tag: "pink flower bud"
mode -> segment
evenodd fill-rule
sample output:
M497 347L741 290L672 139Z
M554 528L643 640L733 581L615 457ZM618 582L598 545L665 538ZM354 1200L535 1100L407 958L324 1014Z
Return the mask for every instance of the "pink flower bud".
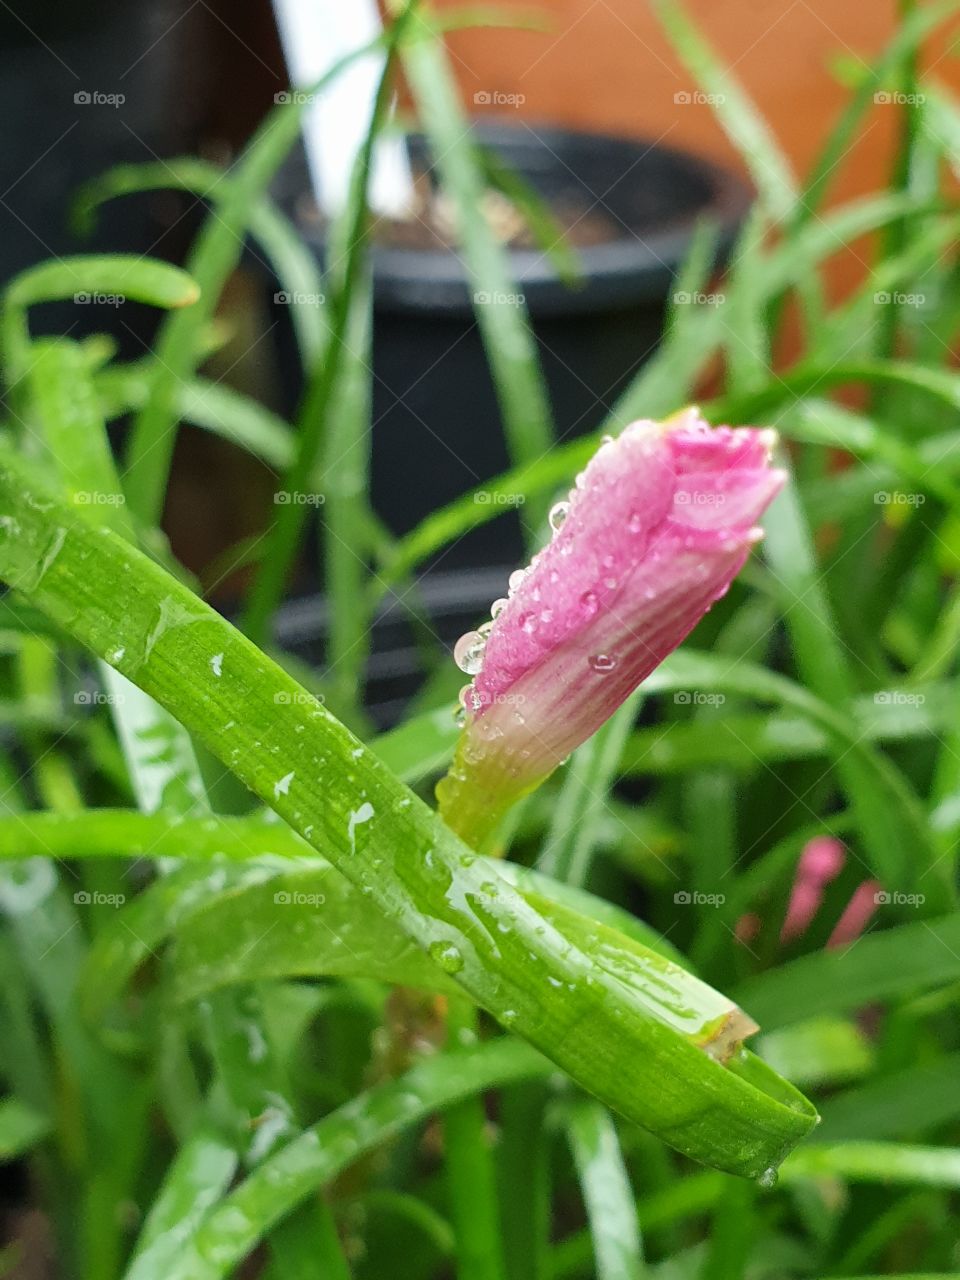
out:
M604 723L633 690L678 645L729 586L761 533L755 524L783 483L783 474L769 466L774 432L749 428L711 427L691 408L664 423L638 421L602 445L579 477L568 499L551 511L552 539L525 570L511 575L509 597L494 605L492 623L462 639L455 653L462 668L476 678L461 694L467 717L451 772L437 788L441 809L450 825L468 837L487 832L512 802L533 788Z
M834 949L851 944L863 934L875 913L883 891L882 885L877 880L862 881L855 891L826 943L827 949Z
M780 935L780 943L787 943L801 936L810 925L822 903L827 885L834 880L843 868L846 856L842 843L832 836L818 836L810 840L803 849L798 863L794 884Z

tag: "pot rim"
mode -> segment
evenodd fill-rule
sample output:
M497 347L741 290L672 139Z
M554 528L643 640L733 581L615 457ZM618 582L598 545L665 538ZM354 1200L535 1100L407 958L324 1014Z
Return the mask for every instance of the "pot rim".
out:
M708 198L695 207L632 229L614 214L624 233L602 243L576 247L583 273L583 284L569 288L557 275L548 257L540 249L509 249L511 276L532 314L578 315L586 312L611 311L664 300L700 220L713 221L718 229L717 261L725 259L754 197L745 180L725 167L692 152L641 139L528 122L522 125L500 119L473 123L477 140L492 147L519 142L531 153L554 153L554 146L588 144L631 159L622 177L603 193L627 179L631 170L637 170L636 181L642 180L641 160L652 152L675 168L677 175L697 179L708 188ZM375 245L372 254L376 307L389 311L433 313L440 317L468 316L473 313L474 300L463 261L454 249L415 249ZM324 233L301 217L296 219L303 235L319 255L324 254ZM287 171L281 201L287 209L296 203L299 190L292 191L293 165ZM509 158L521 174L525 172L522 157ZM411 134L411 146L423 146L423 135ZM570 167L557 155L556 165ZM610 213L601 196L596 202Z

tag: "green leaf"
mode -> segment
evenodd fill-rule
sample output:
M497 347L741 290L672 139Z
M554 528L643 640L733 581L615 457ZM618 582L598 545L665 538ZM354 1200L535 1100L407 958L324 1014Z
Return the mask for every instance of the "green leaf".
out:
M781 1174L785 1182L814 1177L832 1177L855 1182L918 1185L956 1189L960 1186L960 1150L952 1148L910 1146L876 1142L850 1142L831 1146L811 1145L796 1153L782 1166Z
M865 1035L854 1022L843 1018L823 1016L789 1026L759 1037L756 1043L757 1052L772 1068L798 1086L806 1088L827 1083L840 1083L863 1076L872 1069L874 1059L871 1046ZM818 1129L816 1136L820 1137L823 1129Z
M741 660L732 665L727 659L683 649L672 654L644 683L646 694L684 690L719 690L775 702L801 712L828 733L837 760L856 763L856 783L873 843L869 848L878 877L893 890L907 892L923 890L925 908L932 911L950 897L937 868L938 858L923 811L906 778L889 760L866 743L848 717L830 703L784 677ZM849 763L845 772L849 780Z
M846 949L813 953L747 980L736 991L738 1002L768 1030L802 1021L823 1014L857 1010L874 1002L905 998L928 989L946 986L960 979L960 913L903 925L867 935Z
M215 211L208 218L187 260L187 271L201 289L201 304L188 311L183 311L162 326L154 351L149 399L134 421L127 454L127 489L133 512L147 523L155 522L160 512L176 435L178 387L190 378L202 350L202 334L211 319L224 284L240 260L249 219L298 134L302 114L313 95L304 93L293 102L276 107L265 119L232 170L230 186ZM380 39L339 59L312 91L321 92L343 69L382 43Z
M17 1097L8 1097L0 1101L0 1161L8 1161L19 1158L50 1134L51 1123L45 1115Z
M303 305L291 304L291 319L305 367L309 368L319 353L324 332L321 278L314 253L304 245L292 223L262 194L248 209L249 233L270 260L266 265L275 275L281 289L293 297L306 296L311 300ZM229 174L213 165L193 158L174 158L157 162L118 166L85 184L76 197L71 219L78 234L89 234L94 228L98 211L103 203L121 196L150 190L175 189L190 191L217 204L227 198L232 180Z
M27 269L11 280L3 293L0 333L5 361L10 365L12 381L19 377L28 364L27 347L29 336L26 315L29 308L44 302L73 298L79 303L88 303L91 296L101 294L133 300L168 309L187 309L200 298L200 287L190 274L163 262L135 255L77 255L43 263Z
M490 363L511 461L516 465L533 462L549 451L553 438L552 417L536 345L522 301L516 304L520 289L511 279L506 251L498 243L484 211L485 183L471 140L469 126L445 48L438 36L430 35L407 44L402 61L445 191L456 208L458 228L470 291L474 298L476 319ZM533 528L544 504L538 501L535 511L524 513Z
M263 1163L206 1216L186 1240L161 1237L142 1254L126 1274L125 1280L155 1280L160 1274L167 1280L218 1280L232 1273L269 1229L311 1194L334 1179L341 1171L403 1131L464 1098L497 1085L544 1075L550 1068L546 1061L520 1042L502 1038L473 1049L441 1054L422 1061L400 1078L362 1094L309 1129Z
M113 534L58 500L27 462L2 449L0 463L0 575L93 651L111 658L121 671L180 718L232 771L340 869L382 914L395 922L478 1002L545 1052L599 1098L693 1155L732 1170L759 1175L808 1131L814 1117L808 1103L754 1059L735 1057L724 1067L670 1028L645 1015L630 984L635 980L632 960L617 974L618 948L608 957L609 969L564 936L569 920L559 929L499 877L495 877L327 711L230 625L159 567Z
M713 97L716 114L721 125L749 167L766 209L776 219L783 219L793 210L797 195L795 181L785 157L763 117L728 68L723 67L705 39L677 0L653 0L653 5L667 34L685 65L705 92Z
M567 1130L586 1206L594 1248L597 1280L638 1280L644 1273L639 1227L635 1202L613 1119L607 1110L594 1101L584 1100L570 1106L567 1116Z

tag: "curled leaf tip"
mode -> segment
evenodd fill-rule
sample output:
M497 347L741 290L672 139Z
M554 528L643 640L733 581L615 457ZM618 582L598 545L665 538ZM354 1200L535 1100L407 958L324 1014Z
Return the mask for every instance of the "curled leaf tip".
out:
M552 537L527 568L511 575L507 596L493 604L491 622L461 638L454 653L460 667L474 679L460 694L466 720L453 768L437 789L442 812L464 836L476 831L478 812L466 823L457 819L465 805L488 816L479 825L487 830L509 804L536 785L610 717L617 707L684 638L727 589L762 533L757 522L784 482L784 474L770 465L777 434L770 429L710 427L693 407L661 423L645 420L630 424L616 440L608 436L579 477L568 497L551 510Z

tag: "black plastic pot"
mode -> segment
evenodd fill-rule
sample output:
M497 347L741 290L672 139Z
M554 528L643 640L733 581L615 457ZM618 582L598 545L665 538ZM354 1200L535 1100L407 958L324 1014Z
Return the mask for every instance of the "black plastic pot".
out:
M487 123L475 125L476 141L522 175L549 203L602 215L611 226L611 239L579 248L584 278L581 288L569 289L558 278L547 256L535 249L511 250L512 273L532 317L560 441L597 427L620 392L658 344L671 283L700 219L710 218L719 226L721 254L728 248L749 204L750 194L741 180L711 163L660 145L558 129ZM429 512L508 466L493 386L473 312L473 301L459 257L452 250L381 247L374 250L375 296L372 487L376 509L396 533L407 531ZM508 562L520 553L516 519L508 516L477 531L444 556L444 565ZM322 230L309 192L302 154L293 156L281 175L276 193L322 258ZM414 135L409 144L414 169L431 173L425 141ZM282 324L287 307L277 306L277 318Z
M119 163L155 161L158 157L183 152L191 141L198 94L188 92L191 33L195 23L188 0L15 0L0 7L0 116L6 124L0 142L0 280L55 255L96 251L179 256L187 223L167 242L161 239L182 214L178 199L161 192L110 202L103 210L94 239L80 242L67 223L71 201L81 184ZM148 309L111 300L89 294L83 307L70 303L42 308L34 321L36 330L80 334L97 330L113 332L131 355L140 356L154 316Z

